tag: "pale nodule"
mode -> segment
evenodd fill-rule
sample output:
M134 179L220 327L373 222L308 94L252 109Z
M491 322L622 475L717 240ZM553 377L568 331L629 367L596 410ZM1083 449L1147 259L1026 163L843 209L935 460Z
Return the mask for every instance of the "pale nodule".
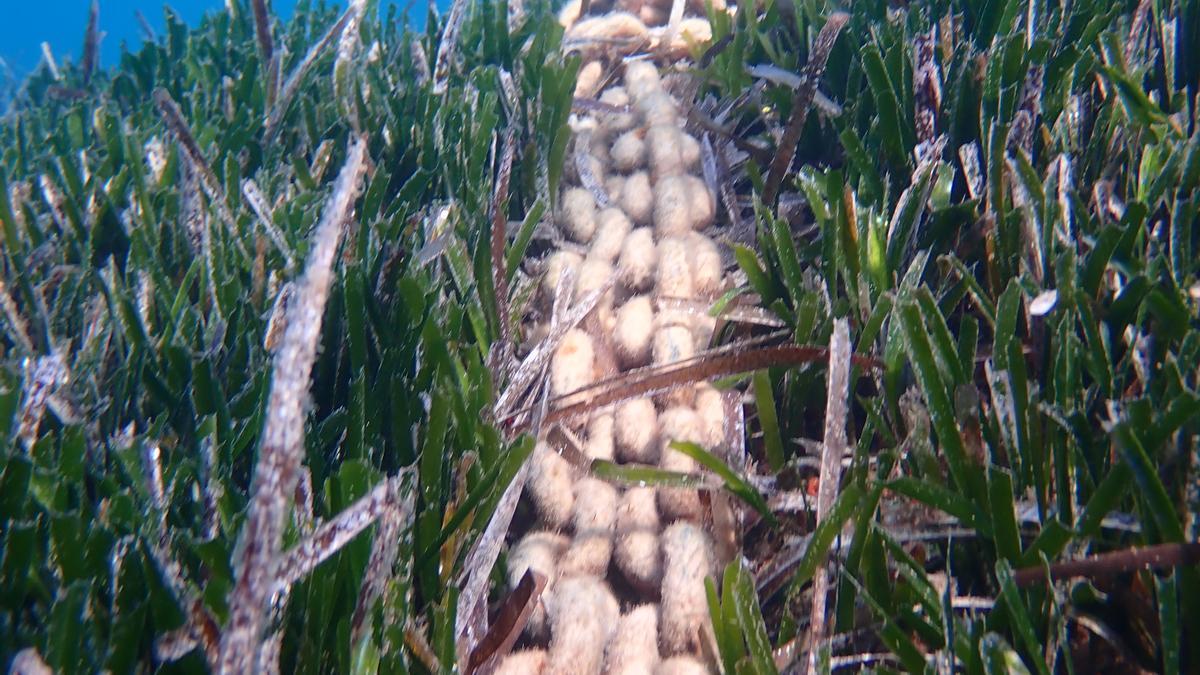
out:
M535 520L510 550L507 580L514 589L528 569L548 579L525 631L524 649L505 657L497 673L706 673L710 632L704 579L715 573L717 561L712 538L705 528L707 503L697 489L621 486L590 476L582 460L647 465L684 473L699 473L697 460L671 446L676 441L692 443L719 454L724 446L725 413L723 395L709 385L691 385L589 411L584 418L566 422L578 439L571 450L540 442L532 457L527 494ZM614 64L597 55L587 41L635 36L666 40L662 28L647 28L642 17L669 14L670 3L639 2L630 11L578 18L578 5L563 12L569 46L577 44L586 57L577 82L576 97L600 100L595 112L578 112L570 121L574 136L556 217L562 247L545 255L539 301L547 318L561 292L576 300L595 290L604 293L590 314L554 345L548 376L552 395L574 401L588 400L579 389L634 368L682 363L706 348L717 323L703 309L728 287L719 249L707 232L716 214L716 198L700 175L700 142L684 129L685 116L654 61L639 59ZM693 37L712 34L705 19L685 18L676 33ZM552 334L545 323L530 323L524 333L535 342ZM569 270L574 288L560 287Z

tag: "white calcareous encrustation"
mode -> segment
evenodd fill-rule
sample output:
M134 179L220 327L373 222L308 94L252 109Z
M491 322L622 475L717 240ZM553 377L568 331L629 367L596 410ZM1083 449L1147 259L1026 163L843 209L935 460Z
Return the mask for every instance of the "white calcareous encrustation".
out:
M566 396L601 379L643 366L663 366L689 359L708 346L716 323L704 310L728 287L719 249L709 234L717 216L717 200L701 169L701 142L686 130L680 107L657 64L683 57L689 47L712 38L707 19L691 17L670 23L671 2L627 2L605 14L579 18L577 5L563 12L567 43L585 54L575 96L600 102L572 117L574 155L568 154L567 184L559 196L555 222L563 244L544 259L539 303L548 309L560 293L577 298L612 283L589 316L561 340L552 357L549 376L552 396ZM497 674L706 673L710 629L704 579L719 574L714 542L705 524L705 505L696 489L617 486L591 476L543 441L534 450L526 493L536 520L509 550L507 580L514 587L530 569L549 580L525 631L529 647L508 655ZM568 422L588 458L656 466L673 471L694 472L699 468L692 458L671 448L672 441L693 442L720 456L725 444L725 405L721 392L704 383L593 410L587 418ZM602 44L637 45L640 39L644 53L613 60ZM546 335L545 326L529 326L528 336Z

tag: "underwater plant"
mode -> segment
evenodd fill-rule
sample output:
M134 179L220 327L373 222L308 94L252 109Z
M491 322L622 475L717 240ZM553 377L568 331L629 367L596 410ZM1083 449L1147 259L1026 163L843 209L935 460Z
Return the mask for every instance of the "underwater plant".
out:
M24 81L0 127L0 650L10 672L829 672L836 670L1004 672L1193 671L1200 656L1200 478L1200 266L1195 262L1200 208L1200 15L1193 3L916 0L906 3L755 3L636 0L456 2L417 31L390 3L301 1L286 23L263 0L232 0L191 27L166 8L166 30L106 70L94 58L102 19L93 3L80 63L47 61Z
M18 80L11 67L3 58L0 58L0 117L4 117L16 95L18 84Z

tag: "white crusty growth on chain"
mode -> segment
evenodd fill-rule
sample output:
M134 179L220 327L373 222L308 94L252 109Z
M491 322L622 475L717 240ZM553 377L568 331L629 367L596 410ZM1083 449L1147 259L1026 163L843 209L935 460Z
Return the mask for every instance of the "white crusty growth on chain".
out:
M672 95L654 61L642 57L606 62L614 46L624 54L643 49L672 61L712 36L706 20L676 16L670 21L672 3L652 0L622 0L601 15L578 18L578 4L563 11L567 45L587 56L576 89L577 98L598 98L603 105L572 119L575 149L555 220L564 243L545 258L540 303L549 308L559 294L581 295L611 285L590 316L558 342L549 367L550 393L561 397L609 376L643 366L663 366L690 358L708 346L715 321L691 308L709 305L727 286L718 247L707 233L716 215L715 195L700 174L700 142L686 131L679 101ZM549 581L525 628L526 648L507 656L496 673L704 673L710 633L704 578L716 575L718 562L697 489L641 487L621 488L591 476L543 440L532 455L527 493L535 520L511 547L506 578L514 589L529 569ZM587 418L567 421L568 434L587 459L654 465L674 471L696 471L695 460L671 447L674 441L694 442L719 455L725 442L722 396L706 384L592 410ZM546 327L533 325L526 335L546 336Z

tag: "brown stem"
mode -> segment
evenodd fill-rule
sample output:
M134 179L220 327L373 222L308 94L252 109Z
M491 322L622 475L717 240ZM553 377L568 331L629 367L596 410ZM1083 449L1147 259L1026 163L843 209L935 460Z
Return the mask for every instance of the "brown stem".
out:
M549 403L561 405L548 413L542 424L547 424L567 419L593 409L634 397L647 395L689 384L772 367L786 367L828 359L828 350L819 346L783 345L699 357L695 360L662 368L652 368L626 373L616 379L604 380L590 387L569 393ZM528 425L529 410L520 410L501 419L518 432L523 431ZM877 360L854 355L851 362L861 367L879 367Z
M467 673L473 673L489 662L496 663L510 652L528 621L539 600L548 580L532 570L528 570L518 585L503 603L491 628L471 655Z
M808 61L803 70L804 80L794 96L791 115L771 164L764 190L763 198L766 205L773 205L779 189L795 155L796 148L820 80L825 70L828 57L839 34L851 17L843 12L836 12L830 16L814 42Z
M1093 578L1144 569L1159 570L1175 567L1200 564L1200 543L1172 543L1133 548L1101 554L1082 559L1050 564L1049 569L1049 578L1054 581L1079 577ZM1040 566L1015 570L1014 581L1019 586L1029 586L1045 579L1045 570Z

